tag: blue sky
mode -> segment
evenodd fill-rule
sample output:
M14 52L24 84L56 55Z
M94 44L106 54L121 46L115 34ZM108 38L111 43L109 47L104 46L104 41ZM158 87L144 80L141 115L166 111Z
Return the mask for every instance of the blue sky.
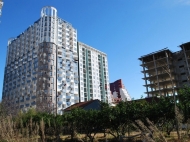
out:
M78 40L87 44L104 52L108 55L110 83L118 79L122 79L124 84L132 98L139 99L142 95L145 97L144 91L145 93L144 81L141 79L143 76L138 58L143 55L168 47L171 51L175 51L179 50L179 45L190 41L190 0L148 0L144 1L140 0L67 0L4 0L4 4L2 14L0 26L0 46L1 50L0 55L0 62L1 66L0 71L0 92L2 92L4 71L7 42L10 37L15 37L25 30L28 26L33 24L40 16L40 11L43 6L54 6L58 11L58 16L72 24L78 31Z

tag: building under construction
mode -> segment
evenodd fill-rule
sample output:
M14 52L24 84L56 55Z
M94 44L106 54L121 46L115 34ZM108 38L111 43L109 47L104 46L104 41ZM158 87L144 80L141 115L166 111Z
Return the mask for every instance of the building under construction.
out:
M163 49L140 57L139 60L141 61L141 65L143 69L142 72L144 75L143 80L145 80L145 84L147 97L158 96L156 95L163 96L171 96L175 94L177 95L178 90L183 86L186 85L184 84L189 85L189 79L190 73L189 69L190 59L190 42L178 46L182 49L181 50L177 52L173 52L166 48Z

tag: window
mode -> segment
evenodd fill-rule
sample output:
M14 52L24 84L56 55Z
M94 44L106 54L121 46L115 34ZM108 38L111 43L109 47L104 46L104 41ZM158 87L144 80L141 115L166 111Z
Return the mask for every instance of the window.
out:
M52 76L52 72L49 72L49 75Z
M179 59L177 60L180 61L183 59L181 58Z

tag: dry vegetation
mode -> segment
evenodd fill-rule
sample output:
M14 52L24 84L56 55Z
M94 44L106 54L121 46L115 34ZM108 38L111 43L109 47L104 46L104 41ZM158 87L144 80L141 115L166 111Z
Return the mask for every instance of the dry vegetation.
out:
M144 101L136 102L138 101L125 102L121 102L115 107L111 107L106 104L102 104L100 110L85 110L76 108L70 112L63 115L55 115L45 112L37 112L36 110L32 109L25 113L21 113L21 112L16 115L12 116L7 113L7 109L0 103L0 142L57 142L61 141L80 142L115 142L119 141L136 142L186 142L190 141L189 137L189 133L190 119L189 121L190 113L189 102L188 101L187 94L185 99L175 107L173 101L169 98L162 98L157 102L153 101L148 103ZM179 132L178 136L176 129L176 124L178 124Z
M54 136L48 136L45 131L45 123L43 119L41 119L40 124L34 123L31 117L30 120L24 127L23 124L22 119L18 120L19 119L15 120L10 116L6 116L8 117L1 117L0 126L0 141L3 142L37 142L42 141L40 142L53 141L55 142L60 141L79 141L84 142L89 140L85 134L76 134L73 140L71 140L71 136L67 134L61 134L59 138L57 138ZM126 132L126 136L121 139L123 141L130 141L130 142L134 141L139 142L143 140L147 142L177 142L177 136L176 132L171 132L170 136L167 135L162 133L148 118L147 120L146 120L149 125L148 127L140 120L136 120L138 127L134 124L133 124L136 129L136 131L130 132L130 136L128 137L127 138L127 133ZM113 141L117 141L119 140L114 140L114 137L108 133L105 137L104 133L98 133L95 137L94 141L106 141L104 142ZM187 131L180 131L181 135L182 138L180 142L186 142L190 141L186 132ZM132 137L135 136L137 137Z

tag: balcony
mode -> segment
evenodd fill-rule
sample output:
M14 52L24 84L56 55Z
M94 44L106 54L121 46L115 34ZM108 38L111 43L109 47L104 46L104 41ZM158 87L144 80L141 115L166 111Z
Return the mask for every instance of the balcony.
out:
M73 68L75 65L74 63L71 63L70 66L71 67Z
M61 51L57 51L59 52L57 53L58 57L62 57L62 52Z
M79 100L79 99L78 95L74 95L74 100Z
M69 100L71 99L71 96L67 95L66 94L66 99Z
M78 55L73 54L75 55L73 55L74 60L77 60L78 62Z
M65 59L66 58L68 60L72 59L71 58L70 55L66 55Z
M66 55L70 56L70 52L65 52Z
M57 73L61 75L62 73L62 71L57 71Z
M65 81L66 79L67 78L63 76L62 79L63 80Z
M31 55L29 58L28 56L28 61L31 61L32 59Z
M37 104L36 103L35 101L31 103L32 106Z
M20 105L20 108L24 108L24 105Z
M67 71L66 76L71 76L71 74L72 73L68 72Z
M69 106L71 105L71 102L68 102L66 103L68 107Z
M36 96L32 96L32 99L36 99Z
M30 97L28 97L27 96L26 101L29 101L30 99Z
M78 100L73 101L76 103L77 103L80 101Z
M24 105L27 107L29 107L29 104Z
M62 48L58 47L58 52L61 52L62 55Z
M65 61L62 61L61 63L63 66L66 65Z
M78 75L74 75L74 79L77 80L78 80L79 75L78 77Z
M31 51L28 55L28 56L32 56L32 52Z
M66 98L66 93L64 92L61 93L62 97L62 98Z
M59 74L58 73L57 77L60 81L63 77L63 75Z
M65 49L66 49L66 52L70 52L70 49L67 45Z
M70 89L68 89L67 88L66 93L69 93L70 91Z
M78 82L78 78L75 78L74 81L77 82Z
M36 49L32 51L34 52L32 53L37 53L38 50Z
M33 58L36 58L37 56L37 54L33 54Z
M62 64L58 64L57 66L58 68L62 68Z
M63 103L63 99L58 99L57 101L58 105L61 105Z
M75 89L74 94L77 94L78 96L78 90L76 90Z

